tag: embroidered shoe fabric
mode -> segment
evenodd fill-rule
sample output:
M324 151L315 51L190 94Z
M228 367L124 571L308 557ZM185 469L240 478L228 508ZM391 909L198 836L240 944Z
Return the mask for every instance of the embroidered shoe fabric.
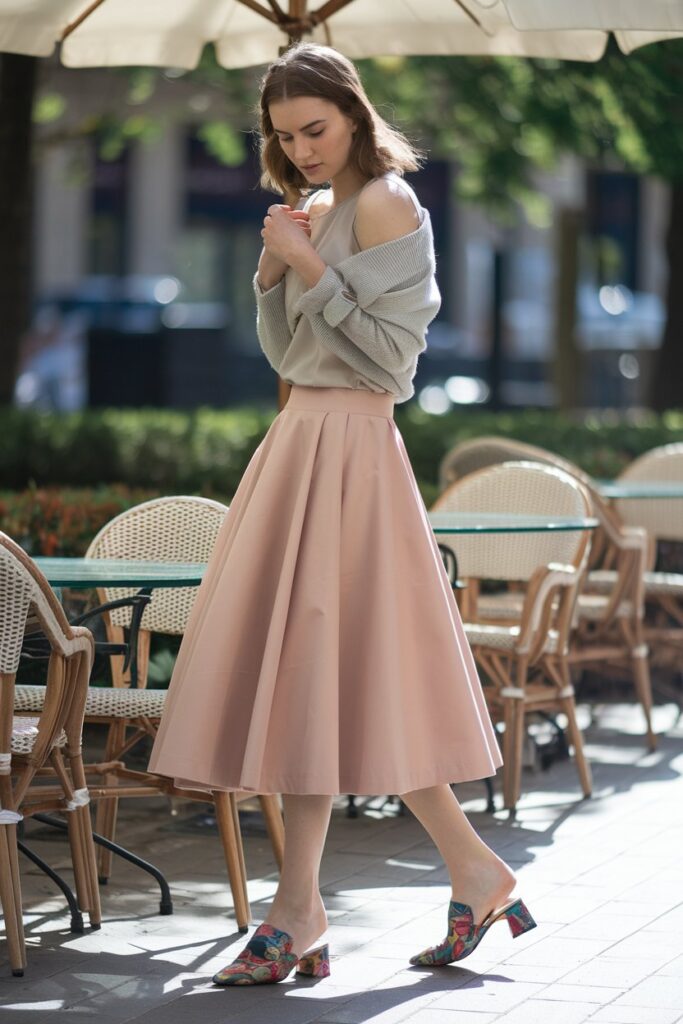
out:
M410 959L411 964L417 966L442 966L464 958L472 952L481 937L478 929L474 922L471 908L467 905L452 900L449 905L448 916L448 932L446 938L439 944L428 948Z
M487 919L480 925L475 925L471 907L456 901L450 901L448 913L448 934L441 943L425 950L410 959L410 963L415 966L443 966L463 959L473 952L493 923L503 917L507 920L513 939L537 926L522 900L518 899L504 910Z
M297 958L292 952L292 938L287 933L264 923L258 928L245 948L232 963L212 977L214 983L221 986L262 984L275 983L285 979L297 964Z

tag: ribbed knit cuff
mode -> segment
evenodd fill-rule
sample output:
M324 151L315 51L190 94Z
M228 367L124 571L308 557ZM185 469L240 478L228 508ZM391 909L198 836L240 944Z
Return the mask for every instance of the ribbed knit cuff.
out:
M357 305L355 296L344 287L343 279L332 267L328 266L318 282L301 296L296 305L296 312L311 315L322 314L327 323L332 327L336 327Z
M253 280L253 285L257 298L274 295L277 294L277 289L284 289L284 277L279 280L276 284L269 289L264 289L261 285L258 279L258 274L255 274Z

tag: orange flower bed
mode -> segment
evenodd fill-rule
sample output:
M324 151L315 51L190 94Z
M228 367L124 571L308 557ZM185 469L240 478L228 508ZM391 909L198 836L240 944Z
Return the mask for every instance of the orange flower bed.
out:
M82 556L94 536L104 524L124 510L158 495L158 491L131 489L121 484L109 487L68 489L55 487L38 488L33 487L21 492L0 492L0 529L19 543L29 554L37 556Z

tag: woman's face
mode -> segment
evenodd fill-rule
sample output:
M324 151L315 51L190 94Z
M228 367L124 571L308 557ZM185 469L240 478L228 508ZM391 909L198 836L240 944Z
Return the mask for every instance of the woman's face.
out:
M319 98L309 97L297 97L274 102L269 105L269 114L282 149L288 158L312 184L330 181L347 169L355 127L353 120L343 114L333 102Z

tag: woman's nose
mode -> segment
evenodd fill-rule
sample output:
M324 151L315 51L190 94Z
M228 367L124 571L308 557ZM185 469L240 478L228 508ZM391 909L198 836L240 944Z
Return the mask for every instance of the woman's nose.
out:
M295 140L295 147L294 154L297 161L310 156L311 152L311 147L310 143L305 137L299 140Z

